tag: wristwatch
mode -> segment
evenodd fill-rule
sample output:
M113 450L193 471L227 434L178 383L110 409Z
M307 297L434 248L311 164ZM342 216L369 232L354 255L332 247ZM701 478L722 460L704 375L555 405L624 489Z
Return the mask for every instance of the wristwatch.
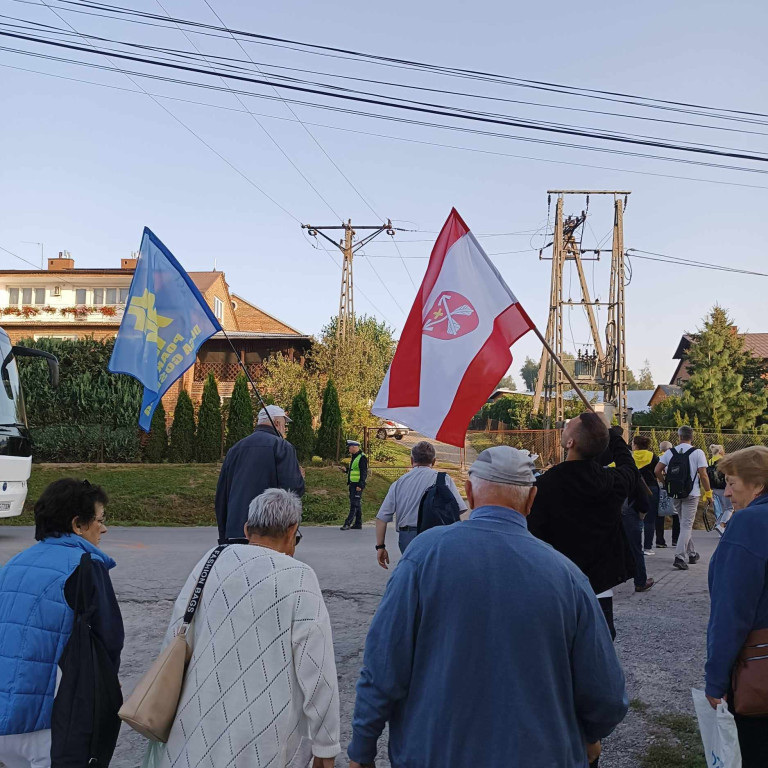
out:
M386 549L386 545L384 544L380 544L382 545L376 545L375 548L376 551L384 549Z

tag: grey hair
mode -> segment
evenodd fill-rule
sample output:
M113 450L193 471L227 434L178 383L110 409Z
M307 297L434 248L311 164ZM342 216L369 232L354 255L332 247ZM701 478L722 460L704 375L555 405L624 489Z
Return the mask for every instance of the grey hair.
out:
M504 483L496 483L470 474L470 482L475 496L494 494L505 502L507 506L517 510L521 509L527 500L533 484L527 485L516 485Z
M714 455L720 455L725 456L724 446L719 444L713 444L709 446L710 453Z
M659 445L659 449L663 451L665 451L669 450L673 448L673 444L669 441L662 441Z
M422 466L430 466L434 463L436 456L435 448L432 444L426 441L420 441L413 446L411 450L411 458L414 464Z
M685 425L678 428L678 436L683 440L689 440L693 438L694 430L689 426Z
M247 533L276 538L285 534L291 527L300 523L302 512L301 501L297 494L292 491L276 488L266 490L250 502L247 524Z

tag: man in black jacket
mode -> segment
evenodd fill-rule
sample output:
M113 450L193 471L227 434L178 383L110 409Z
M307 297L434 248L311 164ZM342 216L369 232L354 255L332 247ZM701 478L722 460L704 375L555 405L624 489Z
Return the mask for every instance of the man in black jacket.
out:
M219 544L230 543L248 543L244 533L250 502L268 488L280 488L293 491L302 496L305 490L303 472L299 464L294 447L284 439L286 424L289 420L283 409L275 405L270 405L259 412L257 426L252 434L236 443L228 452L222 466L216 492L215 505L219 536Z
M584 413L568 422L562 434L562 444L567 452L566 460L545 472L537 481L538 492L528 522L528 528L535 536L550 544L577 565L588 578L605 614L611 632L614 636L612 596L602 594L635 576L635 562L623 529L621 512L624 500L633 493L639 476L632 454L622 437L620 428L613 428L609 431L601 417L593 413ZM612 462L616 467L607 467Z

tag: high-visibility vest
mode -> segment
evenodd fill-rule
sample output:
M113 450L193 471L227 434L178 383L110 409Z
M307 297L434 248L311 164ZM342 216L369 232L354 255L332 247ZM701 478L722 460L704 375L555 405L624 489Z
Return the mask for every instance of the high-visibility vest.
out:
M361 459L365 454L359 451L352 459L350 463L349 474L348 476L350 484L355 484L360 482L361 476L359 465Z

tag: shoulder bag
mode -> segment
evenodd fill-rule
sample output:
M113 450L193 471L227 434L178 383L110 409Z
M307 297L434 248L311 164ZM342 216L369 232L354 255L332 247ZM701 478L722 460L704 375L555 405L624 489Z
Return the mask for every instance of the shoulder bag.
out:
M738 715L749 717L768 717L768 629L760 629L751 631L740 653L732 674L733 704L735 711Z
M119 717L132 728L150 740L163 743L167 742L177 711L187 666L192 653L186 639L186 634L199 605L205 584L214 564L226 545L220 545L210 555L203 567L186 609L182 625L171 642L165 648L139 682L120 710Z

